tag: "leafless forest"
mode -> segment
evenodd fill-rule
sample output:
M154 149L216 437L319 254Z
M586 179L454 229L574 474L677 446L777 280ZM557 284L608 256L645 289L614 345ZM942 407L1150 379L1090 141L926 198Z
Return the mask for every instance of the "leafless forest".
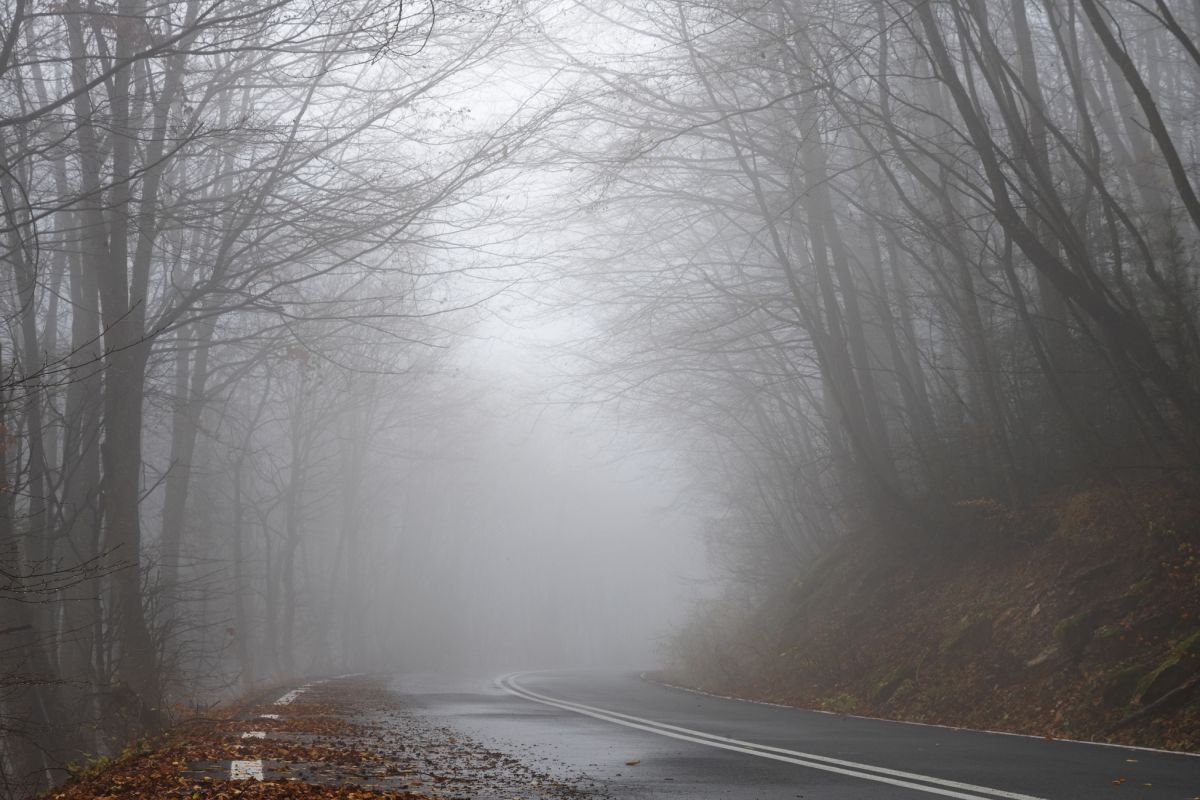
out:
M494 508L543 502L540 467L497 460L486 469L533 476L521 486L471 474L503 381L462 352L525 324L534 361L554 362L527 394L548 409L580 408L623 455L638 451L705 532L728 592L753 600L785 586L832 543L882 520L902 547L962 503L1017 507L1052 489L1123 470L1185 476L1200 468L1200 339L1197 304L1200 5L1172 0L496 0L369 3L357 0L3 0L0 4L0 428L0 761L5 797L48 787L85 756L111 753L197 704L288 677L387 668L406 640L453 649L420 625L463 628L481 619L422 606L404 592L440 559L468 558L501 522ZM533 600L566 616L579 585L560 579ZM538 571L504 573L530 586L586 555L565 548ZM483 624L470 637L500 650L515 634ZM558 487L563 506L602 508L606 503Z

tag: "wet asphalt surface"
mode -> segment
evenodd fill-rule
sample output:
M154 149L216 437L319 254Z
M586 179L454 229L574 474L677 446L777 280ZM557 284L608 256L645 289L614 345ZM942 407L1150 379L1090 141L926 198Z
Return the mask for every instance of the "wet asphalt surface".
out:
M736 740L866 765L879 775L910 783L927 781L878 772L878 768L927 776L944 782L917 789L710 746L629 727L510 694L491 677L408 675L393 678L388 687L402 704L417 714L599 798L804 798L808 800L928 800L935 797L1014 799L1014 795L1055 800L1100 800L1130 798L1185 800L1200 798L1200 757L871 720L710 697L649 682L635 673L604 671L556 671L522 674L514 677L515 686L543 697Z
M433 800L589 800L600 796L582 775L565 773L565 781L536 768L529 759L519 759L487 747L392 690L388 676L348 675L319 679L287 691L273 690L210 733L208 751L224 755L221 759L187 760L187 774L205 790L216 780L261 782L263 787L288 787L283 797L325 798L332 797ZM248 782L243 788L251 794L217 791L216 797L263 796L252 792L259 788ZM212 791L190 797L212 797Z

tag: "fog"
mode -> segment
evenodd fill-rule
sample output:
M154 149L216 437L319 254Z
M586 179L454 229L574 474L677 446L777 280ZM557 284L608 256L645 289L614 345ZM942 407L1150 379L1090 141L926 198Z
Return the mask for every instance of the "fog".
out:
M41 3L0 0L0 719L0 771L45 789L61 765L164 727L177 712L312 676L362 670L496 672L556 665L702 666L746 650L730 632L754 624L769 656L798 586L836 549L874 541L893 558L945 544L965 508L1019 514L1043 495L1119 474L1192 474L1200 460L1200 200L1193 185L1200 134L1194 76L1200 15L1135 4L1005 2L500 0L416 3L333 0Z
M406 496L393 531L384 531L387 589L379 595L390 616L379 641L380 664L402 669L495 671L560 665L652 668L660 663L662 642L681 622L690 602L706 592L708 573L696 510L683 494L685 477L677 456L646 435L623 432L619 419L590 405L579 406L553 399L555 384L564 378L546 366L545 354L556 343L494 325L495 332L468 344L453 358L455 378L439 390L472 397L465 406L431 419L434 429L419 433L430 453L396 465L394 490Z

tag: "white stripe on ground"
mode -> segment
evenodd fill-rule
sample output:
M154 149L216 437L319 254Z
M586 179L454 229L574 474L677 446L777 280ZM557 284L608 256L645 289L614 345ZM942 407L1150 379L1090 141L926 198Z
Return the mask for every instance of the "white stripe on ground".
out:
M241 734L241 738L246 739L265 739L266 733L262 731L249 731Z
M256 717L260 719L275 720L280 720L280 714L267 713L263 713L265 714L260 714Z
M310 688L311 684L307 684L296 689L294 689L286 693L274 702L275 705L286 705L291 703L297 699L303 692Z
M500 678L498 684L507 691L524 699L663 736L857 778L912 789L917 791L965 800L992 800L1002 798L1009 800L1045 800L1037 797L919 774L758 744L752 742L724 737L547 696L522 687L515 680L518 673Z
M756 700L710 692L686 686L674 684L651 676L643 671L638 677L644 681L677 690L703 696L777 708L784 708L837 717L883 722L954 731L965 731L990 735L1032 739L1046 739L1045 735L1036 735L1013 732L971 728L942 724L916 722L905 720L844 713L820 709L806 708L768 701ZM1200 752L1190 752L1116 743L1074 739L1062 737L1052 737L1053 741L1084 745L1196 758L1200 758Z
M260 760L235 760L230 762L230 780L246 780L251 779L260 781L264 780L263 762Z

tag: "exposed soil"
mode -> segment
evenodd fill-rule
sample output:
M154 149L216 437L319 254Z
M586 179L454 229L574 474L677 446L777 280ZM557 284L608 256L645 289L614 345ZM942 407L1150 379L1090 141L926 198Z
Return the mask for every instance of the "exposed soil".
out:
M1099 488L1047 497L1034 508L1016 514L989 500L960 504L935 534L901 539L893 531L865 543L861 537L834 551L788 591L749 615L691 632L678 650L693 667L677 668L668 678L714 692L832 711L948 725L1200 751L1200 486L1162 484Z
M585 798L584 791L439 726L404 707L381 678L355 677L322 682L306 689L297 701L284 705L270 703L185 721L161 736L128 751L119 758L94 764L45 797L64 800L96 800L102 798L247 798L251 800L342 798L349 800L418 800L464 798ZM255 765L263 776L233 779L232 762Z

